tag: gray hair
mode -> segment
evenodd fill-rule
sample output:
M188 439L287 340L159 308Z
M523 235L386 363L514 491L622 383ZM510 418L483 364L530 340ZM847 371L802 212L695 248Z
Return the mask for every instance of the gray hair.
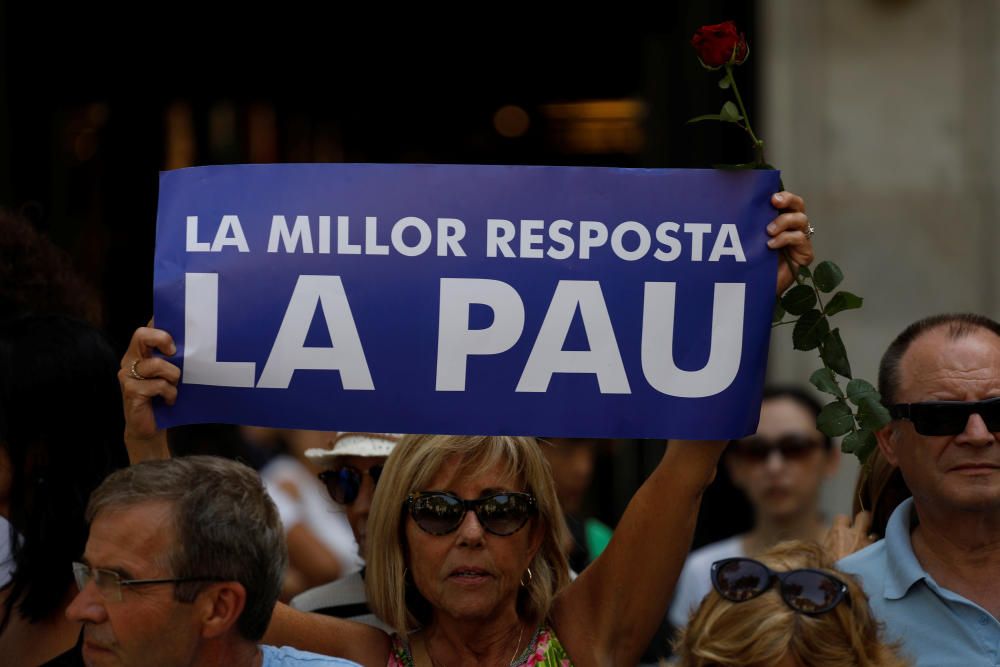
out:
M190 456L171 460L143 462L113 473L91 494L86 514L88 524L101 512L118 510L149 502L171 503L175 531L173 548L165 560L175 578L210 577L239 582L246 590L246 604L237 624L240 635L250 641L258 641L265 632L278 597L287 563L287 554L282 525L275 506L256 472L241 463L212 456ZM206 584L186 583L175 586L175 599L184 602L191 602Z

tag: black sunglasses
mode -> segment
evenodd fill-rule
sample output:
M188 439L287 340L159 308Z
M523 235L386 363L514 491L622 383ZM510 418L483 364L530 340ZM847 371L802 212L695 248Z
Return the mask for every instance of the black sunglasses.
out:
M905 419L912 422L917 433L928 436L957 435L964 431L972 414L979 414L990 432L1000 432L1000 397L977 401L933 401L894 405L889 408L890 415L895 419Z
M845 599L850 604L846 582L818 569L797 569L785 572L775 572L759 561L743 557L725 559L712 563L711 575L713 587L724 599L734 602L742 602L755 598L770 589L776 582L780 583L779 589L781 597L788 606L799 613L814 615L829 612Z
M753 462L765 462L775 450L779 452L784 459L790 461L801 460L822 445L817 439L801 434L788 434L774 440L758 436L753 436L734 442L732 446L734 454L746 460Z
M345 466L339 469L322 471L318 475L319 479L324 483L331 498L340 505L350 505L358 498L362 481L363 473L357 469L349 466ZM377 484L383 470L384 465L373 465L366 473L372 478L373 484Z
M422 530L433 535L443 535L455 531L461 524L467 512L473 511L483 528L494 535L509 536L520 530L537 511L537 504L532 494L515 492L503 492L472 500L464 500L449 492L431 491L412 493L404 503L404 508Z

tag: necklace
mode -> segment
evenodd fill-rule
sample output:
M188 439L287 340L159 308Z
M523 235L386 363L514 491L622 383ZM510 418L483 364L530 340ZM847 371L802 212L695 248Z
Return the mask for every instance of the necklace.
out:
M433 667L437 667L439 663L430 655L429 647L421 638L418 642L414 642L414 660L417 664L421 663L418 654L424 653ZM519 623L520 627L518 638L515 646L515 650L511 658L508 663L509 667L514 667L514 662L518 655L518 651L523 635L524 628L523 623Z
M523 635L524 626L522 622L521 625L517 641L515 645L515 650L508 664L510 667L514 667L514 661L518 655L518 651Z

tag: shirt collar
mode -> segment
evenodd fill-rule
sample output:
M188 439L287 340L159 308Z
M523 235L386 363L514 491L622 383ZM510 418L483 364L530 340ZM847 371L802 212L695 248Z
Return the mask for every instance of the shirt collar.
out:
M910 589L916 582L931 578L920 564L913 551L911 537L911 528L914 509L913 498L908 498L899 505L891 515L886 528L885 541L887 556L884 583L884 597L888 599L899 599L905 596Z

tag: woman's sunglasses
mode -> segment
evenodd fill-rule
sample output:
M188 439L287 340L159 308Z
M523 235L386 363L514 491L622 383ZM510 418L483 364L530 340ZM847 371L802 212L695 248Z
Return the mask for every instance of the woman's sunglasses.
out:
M977 401L934 401L892 405L889 409L890 415L895 419L905 419L912 422L917 433L927 436L958 435L964 431L972 414L979 414L990 432L1000 432L1000 397Z
M750 462L763 462L769 459L772 453L777 450L786 461L795 461L803 459L820 446L820 442L814 438L799 434L788 434L774 440L758 436L752 436L734 442L731 449L735 455Z
M847 583L821 570L813 569L797 569L785 572L775 572L759 561L747 558L730 558L714 562L711 571L712 585L724 599L734 602L743 602L761 595L778 582L780 595L786 604L799 613L810 615L822 614L831 610L844 600L849 601Z
M404 503L404 508L422 530L433 535L443 535L453 532L461 525L467 512L473 511L482 527L493 535L508 536L520 530L537 511L537 504L532 494L515 492L503 492L472 500L464 500L449 492L431 491L412 493Z
M361 486L363 473L355 468L346 466L336 470L327 470L319 473L319 478L325 485L329 494L334 501L342 505L350 505L357 499ZM372 478L373 484L377 484L384 467L383 465L374 465L366 473Z

